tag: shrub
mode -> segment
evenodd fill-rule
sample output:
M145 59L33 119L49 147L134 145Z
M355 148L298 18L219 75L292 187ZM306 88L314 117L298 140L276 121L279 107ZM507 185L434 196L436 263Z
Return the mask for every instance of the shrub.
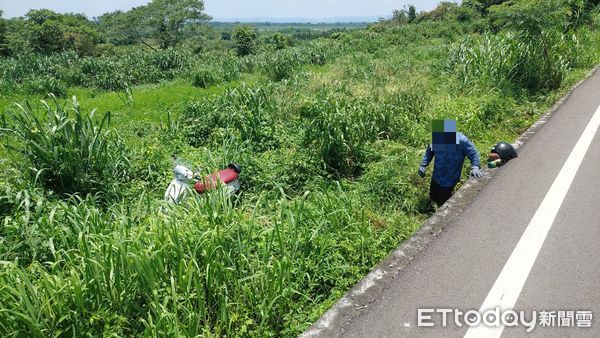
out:
M368 147L367 143L375 138L376 134L369 133L369 124L362 106L350 103L344 103L333 97L326 97L310 102L301 108L301 115L307 125L304 137L304 146L314 151L317 158L322 164L326 171L344 176L354 176L359 174L368 154Z
M511 118L515 115L517 111L515 107L514 99L509 97L489 96L481 96L478 103L481 109L477 113L478 118L487 126L493 126L497 129L502 123L510 127Z
M289 44L289 40L288 36L280 32L275 32L272 37L272 41L274 45L276 50L279 50L287 48Z
M271 55L267 57L263 66L265 72L270 79L274 81L280 81L291 77L300 66L301 64L297 54L293 53L288 50L280 50Z
M428 118L424 115L426 102L423 97L413 92L400 92L398 95L387 102L378 102L370 103L368 107L371 117L368 121L370 129L370 133L376 135L380 139L391 140L400 142L408 146L422 146L423 138L429 133L428 124L423 122Z
M244 57L239 58L240 71L242 71L248 73L254 73L259 67L258 63L255 57L248 56L244 56Z
M240 25L235 27L233 31L232 36L238 56L244 56L256 53L258 49L258 35L256 30L252 26L246 25Z
M222 94L211 99L188 104L184 109L183 116L183 130L189 144L195 146L208 144L214 141L221 143L219 132L226 133L239 133L241 140L250 142L251 146L256 149L266 149L275 145L275 126L271 116L276 108L271 96L271 87L254 89L243 86L228 89ZM217 141L210 139L214 136L218 137Z
M43 102L46 111L40 114L34 111L28 103L24 106L18 105L18 109L9 113L13 125L12 130L19 146L14 147L8 143L6 147L22 154L28 163L27 167L33 170L35 182L59 194L102 194L106 196L114 196L116 179L127 176L128 162L124 147L117 135L108 129L110 121L110 113L105 114L99 122L94 117L94 111L88 114L82 112L74 97L71 108L61 105L54 99L54 109L48 103Z
M25 86L27 92L31 94L40 94L45 95L52 94L58 97L62 97L66 96L67 92L67 85L62 81L50 76L42 76L44 75L28 79Z
M124 90L130 80L125 71L122 64L108 57L97 57L93 58L84 58L81 63L81 68L85 78L83 85L90 87L96 87L107 90L114 91Z
M406 213L415 214L424 210L428 203L422 200L424 196L423 192L426 188L427 182L418 177L415 167L415 159L418 159L422 154L420 150L416 151L412 149L400 146L391 146L391 143L386 142L385 144L388 149L383 150L386 154L380 161L370 164L366 167L364 175L360 178L362 190L365 195L374 200L377 205L381 205L383 209L399 209Z
M312 48L301 47L297 47L277 51L271 54L265 55L261 63L265 73L272 81L280 81L292 77L301 66L309 64L320 66L324 65L326 62L326 58L325 54Z
M150 64L158 69L162 76L167 79L172 79L184 72L187 69L191 62L192 57L190 53L173 49L168 49L155 52L150 54L151 59Z
M15 170L11 170L11 171L3 173L0 177L2 179L0 182L0 217L3 217L11 215L16 207L19 203L17 196L20 194L16 186L13 182L18 181L18 179L9 179L9 175L16 175Z
M313 190L315 186L322 183L319 175L321 170L320 163L315 161L311 156L311 150L295 145L288 145L271 149L261 153L257 153L251 150L243 153L240 157L239 162L242 166L245 174L241 178L241 182L244 187L244 191L259 194L271 194L268 196L279 196L283 190L287 196L297 196L302 194L308 189ZM308 187L309 182L315 182Z
M0 60L0 90L9 91L27 84L24 91L33 92L34 90L27 86L29 82L39 83L43 79L53 78L64 82L67 86L71 85L99 88L112 91L119 91L124 90L126 86L145 83L156 83L163 80L170 80L188 73L195 61L191 53L187 51L171 49L151 52L136 50L132 50L126 53L118 54L106 52L93 57L80 57L74 52L63 52L45 56L41 55L24 53L13 57Z
M95 49L94 50L94 56L107 56L114 55L116 52L116 46L112 43L108 42L110 43L103 43L96 45Z
M458 77L464 88L477 84L485 88L498 88L502 90L507 90L524 88L533 92L552 90L559 88L568 70L575 65L577 58L577 38L568 39L564 34L554 31L540 33L544 39L538 40L524 41L509 33L501 33L497 35L485 35L482 39L466 38L451 51L449 67Z
M219 66L221 70L221 73L225 81L228 82L233 81L239 79L241 70L241 66L238 58L233 57L229 56L225 56L227 57L222 58L220 62Z
M193 80L193 85L198 87L205 88L218 84L223 83L224 79L219 69L212 67L203 65L199 67L194 71Z
M203 59L201 64L197 67L193 73L193 85L199 87L206 88L220 83L233 81L239 79L242 68L242 64L238 58L227 54L223 55L210 54Z
M318 66L322 66L326 64L326 56L324 53L315 51L311 51L309 55L310 55L310 63L313 65Z

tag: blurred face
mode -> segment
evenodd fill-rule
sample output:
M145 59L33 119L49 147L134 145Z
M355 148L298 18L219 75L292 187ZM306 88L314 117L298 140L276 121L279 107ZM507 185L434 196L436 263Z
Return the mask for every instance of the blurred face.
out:
M457 132L457 125L456 120L445 119L447 120L432 120L432 151L438 151L455 150L458 143Z

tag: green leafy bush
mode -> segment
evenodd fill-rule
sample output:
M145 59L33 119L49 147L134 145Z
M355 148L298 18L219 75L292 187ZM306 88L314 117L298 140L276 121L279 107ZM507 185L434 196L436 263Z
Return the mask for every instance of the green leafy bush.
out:
M279 50L287 48L289 44L289 38L287 35L280 32L277 32L272 35L271 39L274 46L276 50Z
M325 65L327 60L326 56L324 53L316 51L311 51L309 55L310 61L310 62L312 65L321 66Z
M312 48L300 47L296 48L293 48L278 50L273 53L265 55L262 61L262 67L266 75L273 81L280 81L292 77L301 66L309 64L320 66L324 65L326 62L326 55Z
M193 77L193 85L197 87L206 88L224 82L224 79L219 69L215 67L201 66L195 70Z
M256 72L259 68L259 64L256 58L255 57L247 56L246 56L238 58L239 62L240 68L239 68L241 72L252 73Z
M164 73L168 73L168 78L173 78L181 72L187 68L191 61L191 54L187 52L174 49L168 49L166 50L162 50L149 54L150 58L150 64L154 65L158 70Z
M62 97L66 96L67 92L67 85L62 81L52 77L41 76L41 77L30 78L27 82L25 86L27 92L31 94L40 94L44 95L52 94L58 97Z
M128 83L130 83L130 79L125 70L120 62L114 60L109 57L98 57L94 58L86 58L81 61L81 69L84 76L84 86L101 88L106 90L117 91L124 90Z
M156 83L163 80L171 80L177 77L189 74L195 62L190 52L172 49L163 51L132 51L124 55L106 54L94 57L80 57L74 52L65 52L48 55L40 55L28 53L9 58L0 59L1 68L0 73L1 84L0 89L6 92L25 85L25 90L30 92L31 82L40 82L40 79L48 79L53 78L61 81L68 85L94 87L112 91L123 91L127 85L147 83Z
M242 165L245 174L241 177L240 181L246 191L255 194L262 194L271 197L275 197L280 195L282 190L287 196L298 196L303 194L307 190L314 190L313 186L318 186L324 182L320 177L321 171L320 163L315 161L311 156L311 151L308 149L291 145L287 145L271 149L261 153L254 152L250 149L244 152L234 160Z
M234 41L235 47L237 51L238 56L244 56L254 54L257 52L258 46L258 34L255 28L251 26L247 25L239 25L234 28L232 35L232 40Z
M312 101L302 107L300 113L306 124L304 139L304 146L313 150L326 171L344 176L358 175L368 155L368 142L376 139L376 134L370 133L368 117L360 104L342 102L335 98L326 96Z
M239 79L242 67L238 58L233 57L229 56L230 57L225 57L221 59L220 64L221 72L225 81L228 82L233 81Z
M394 99L387 102L377 102L366 105L371 117L368 121L369 133L376 136L380 139L391 140L396 141L408 146L420 146L429 133L428 124L428 115L423 114L426 112L419 110L413 110L412 104L420 105L422 102L423 97L407 98L401 94Z
M55 98L52 107L44 101L45 112L35 112L28 103L9 113L16 142L5 146L23 155L23 159L28 164L23 166L32 169L34 181L58 194L100 194L104 197L116 195L115 185L118 179L127 176L128 162L124 146L117 135L109 129L110 113L105 114L98 122L94 115L95 111L83 113L74 97L70 107L60 104Z
M255 89L242 86L228 89L222 94L212 99L188 104L184 110L183 117L183 131L186 136L188 143L195 146L209 144L212 136L218 136L217 143L221 142L220 131L226 135L232 131L239 134L242 140L250 142L251 146L257 149L266 149L272 147L275 143L275 127L272 115L275 109L275 105L271 95L271 88L267 87Z
M239 79L242 66L238 58L233 57L229 55L219 55L218 58L211 55L196 68L193 73L193 85L199 87L206 88L220 83L233 81Z
M497 35L486 35L482 38L467 38L453 48L449 62L449 67L458 77L465 88L476 84L486 87L498 88L502 90L508 90L524 88L533 92L552 90L559 88L567 72L577 61L577 38L569 38L564 34L552 30L552 32L542 32L543 40L522 41L510 33L501 33Z
M297 54L289 51L290 50L279 50L266 58L263 68L265 72L270 79L274 81L280 81L291 77L301 65L301 61L299 59Z
M416 150L400 146L395 146L387 142L381 144L388 149L383 149L384 156L380 161L370 164L366 167L364 175L360 178L362 185L362 191L384 209L393 209L400 210L406 213L413 214L425 211L428 205L428 200L424 197L422 192L426 191L428 182L421 179L414 168L416 167L415 159L417 159L422 155L421 150Z

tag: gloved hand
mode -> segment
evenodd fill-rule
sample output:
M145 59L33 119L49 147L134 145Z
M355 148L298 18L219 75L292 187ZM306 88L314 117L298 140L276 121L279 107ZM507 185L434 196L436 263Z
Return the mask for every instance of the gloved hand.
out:
M471 177L480 178L484 176L483 172L481 172L480 168L477 166L472 166L470 174Z
M425 177L426 167L424 166L420 166L419 170L418 171L419 174L421 178Z

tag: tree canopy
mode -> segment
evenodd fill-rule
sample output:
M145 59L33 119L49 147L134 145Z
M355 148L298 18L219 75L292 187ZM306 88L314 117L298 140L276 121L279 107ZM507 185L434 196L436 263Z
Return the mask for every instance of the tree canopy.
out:
M257 45L258 35L256 31L253 27L246 25L237 25L232 34L232 38L236 47L238 55L243 56L253 54L257 51Z
M25 52L35 52L43 54L49 54L66 50L73 50L82 55L91 54L100 37L93 25L83 14L62 14L46 9L36 9L28 12L24 17L7 20L0 19L0 54L17 54Z
M130 14L130 23L136 26L135 29L140 30L147 30L151 37L153 37L161 49L174 47L182 41L184 29L186 25L196 25L208 21L212 18L204 13L204 2L200 0L154 0L147 5L139 7L132 10Z
M200 31L199 26L211 19L204 11L204 0L153 0L146 5L127 11L118 11L104 14L90 21L85 15L72 13L62 14L46 9L32 9L22 17L7 20L2 18L0 13L0 55L14 55L32 52L43 54L49 54L72 50L81 55L93 55L98 44L105 43L116 45L128 45L140 42L153 49L168 49L176 46Z

